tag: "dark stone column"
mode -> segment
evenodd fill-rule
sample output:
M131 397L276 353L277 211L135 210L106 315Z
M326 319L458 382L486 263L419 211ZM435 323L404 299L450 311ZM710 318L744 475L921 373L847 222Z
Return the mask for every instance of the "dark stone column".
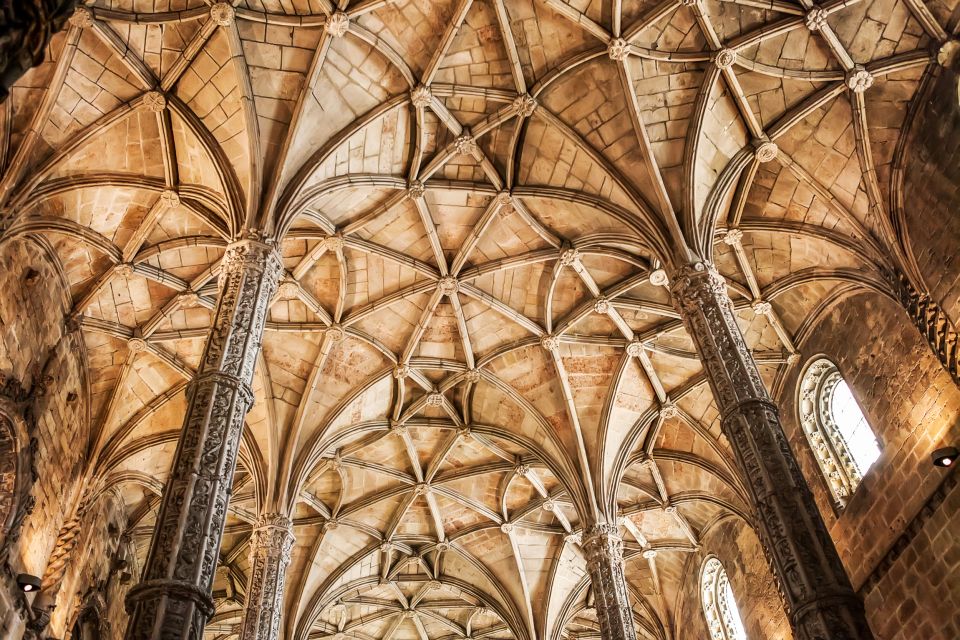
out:
M201 640L205 625L214 612L211 593L244 420L253 400L251 385L269 305L283 267L276 248L255 240L243 240L228 247L221 266L221 292L200 367L187 392L188 407L170 475L165 490L141 584L133 588L126 599L131 616L125 636L127 640Z
M623 545L616 524L598 524L584 530L582 544L593 589L596 611L603 640L637 640L625 579L622 549Z
M0 103L6 98L12 85L30 69L43 61L46 47L53 35L62 29L73 12L76 4L76 0L0 0Z
M865 617L862 604L854 591L808 487L793 456L781 425L777 408L767 393L756 364L740 330L723 279L710 264L698 263L682 267L671 281L674 299L687 331L693 340L720 411L722 431L729 441L743 478L756 515L755 525L776 579L796 640L865 640L873 638Z
M280 514L269 514L260 518L251 538L250 563L250 573L246 596L244 617L240 640L278 640L282 611L286 572L291 560L291 551L295 541L290 518Z

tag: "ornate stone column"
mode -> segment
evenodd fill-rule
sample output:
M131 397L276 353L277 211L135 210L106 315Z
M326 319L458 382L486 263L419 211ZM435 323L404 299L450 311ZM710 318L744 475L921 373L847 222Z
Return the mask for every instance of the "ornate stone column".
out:
M64 27L75 8L76 0L0 0L0 102L4 101L12 85L30 69L43 61L46 47L53 35Z
M274 246L250 239L231 244L223 258L220 277L221 291L198 373L187 390L187 409L170 476L165 487L159 515L141 583L131 590L126 600L131 616L125 636L127 640L201 640L204 626L214 611L211 593L244 419L253 401L251 384L268 308L282 270L281 259Z
M622 549L623 545L616 524L598 524L587 528L584 532L582 546L587 562L587 566L593 588L596 611L603 640L636 640L636 636L631 607L626 586Z
M694 342L721 414L721 428L731 445L756 515L756 528L775 576L796 640L861 640L873 638L865 617L862 604L853 589L809 489L799 469L782 429L777 408L767 393L756 364L740 330L723 279L712 266L698 263L683 267L675 274L672 284L674 299L687 330Z
M269 514L260 518L252 534L250 556L250 573L246 596L244 618L240 640L277 640L279 636L286 572L291 560L291 552L295 540L290 519L282 514Z

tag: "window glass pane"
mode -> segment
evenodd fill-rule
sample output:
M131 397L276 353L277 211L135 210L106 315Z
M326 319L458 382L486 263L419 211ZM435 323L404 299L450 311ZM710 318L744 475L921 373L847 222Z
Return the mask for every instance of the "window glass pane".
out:
M872 431L845 381L841 379L835 386L831 400L831 412L838 429L842 435L848 448L850 454L862 475L876 460L880 454L880 449Z
M746 633L728 580L725 575L724 596L726 603L727 616L725 616L729 634L732 640L746 640Z

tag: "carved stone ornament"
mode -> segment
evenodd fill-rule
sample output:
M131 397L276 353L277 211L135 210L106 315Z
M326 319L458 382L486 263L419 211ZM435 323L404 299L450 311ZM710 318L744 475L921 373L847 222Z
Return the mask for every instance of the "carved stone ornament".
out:
M723 242L729 246L733 246L741 242L743 237L743 231L739 229L730 229L725 232L723 238Z
M200 296L194 291L187 290L178 295L178 303L181 308L189 308L198 306L200 302Z
M75 8L73 15L70 17L69 21L72 26L83 29L92 27L94 23L93 12L87 7L82 5Z
M143 106L149 111L155 113L159 113L165 110L167 106L167 100L163 93L159 91L150 91L145 93L143 99Z
M558 337L551 334L546 334L542 336L540 341L541 347L550 352L554 352L559 349L560 341Z
M684 325L696 348L721 415L721 430L730 443L756 517L756 528L776 579L796 639L866 640L872 638L860 601L852 587L808 486L799 469L781 425L777 408L768 394L755 361L739 327L733 305L727 293L724 281L712 265L696 263L682 267L673 277L672 294Z
M624 60L629 54L630 45L624 38L616 38L611 40L608 46L608 55L611 60L618 61Z
M512 523L506 522L502 524L500 528L502 532L506 534L510 534L514 530L514 526Z
M160 195L160 201L164 206L169 208L179 206L181 202L181 199L177 191L170 189L165 189Z
M442 394L438 392L433 392L435 393L428 394L426 398L426 405L433 407L442 407L444 404L444 398Z
M512 106L516 111L518 116L524 118L528 118L533 115L538 106L537 100L529 94L524 93L514 99Z
M713 61L719 69L726 69L733 66L737 59L737 54L735 50L727 48L725 48L716 52L713 58Z
M449 296L456 294L459 290L459 283L456 277L450 275L441 277L438 281L438 290L443 294Z
M812 32L819 31L827 26L827 18L828 14L826 10L820 7L814 7L808 11L805 17L805 26Z
M414 180L409 183L407 192L409 197L412 199L417 199L423 197L425 193L425 187L423 183L418 180Z
M465 373L464 377L464 381L475 384L479 382L482 377L481 373L479 369L470 369Z
M344 243L343 235L338 233L327 237L323 241L324 248L330 252L339 252L343 249Z
M665 270L661 269L656 269L650 272L649 281L651 285L658 286L667 286L669 283L669 278Z
M342 325L336 323L331 325L325 330L324 334L331 342L336 343L341 342L346 337L346 333Z
M874 81L874 76L861 65L857 65L846 74L846 85L853 93L863 93L873 85Z
M211 593L245 416L253 402L252 381L270 301L282 270L281 258L273 245L249 239L230 244L221 263L221 291L198 371L187 391L187 409L169 477L165 487L149 554L145 562L141 583L128 592L127 607L130 616L125 640L201 640L204 626L215 611Z
M905 275L887 274L887 278L897 298L909 317L956 385L960 386L960 334L953 322L940 305L927 294L914 287Z
M624 571L623 544L615 524L601 523L585 528L582 537L582 546L594 593L596 614L600 627L600 636L606 640L635 640L636 636L631 605L629 599Z
M410 93L410 97L412 105L417 108L424 108L430 105L432 102L433 97L430 88L421 84L414 88Z
M135 337L128 340L128 349L133 353L141 353L147 349L147 344L145 340L141 338Z
M626 352L628 356L635 358L639 357L643 354L644 348L642 343L638 340L634 340L627 344L626 348Z
M568 248L561 251L560 258L561 265L566 266L571 266L580 259L580 252L576 249L572 248Z
M134 264L129 262L118 263L118 264L114 266L114 272L117 276L127 278L131 277L134 273Z
M766 301L758 300L752 303L751 307L753 311L756 316L764 316L769 315L772 311L772 304Z
M279 284L276 295L279 299L291 299L298 298L301 289L299 283L291 277L282 280Z
M343 37L349 29L350 18L347 14L341 11L337 11L327 18L324 28L327 33L334 37Z
M261 517L254 528L250 543L250 568L244 612L244 617L239 640L277 640L279 636L286 572L291 560L291 554L295 539L290 518L281 514L268 514Z
M233 7L227 2L217 2L210 7L210 16L214 23L222 27L228 27L232 25L235 17L235 12Z
M394 379L402 379L407 377L410 373L410 367L405 364L401 364L394 367L393 374Z
M754 148L755 157L759 162L764 163L774 160L777 156L779 151L778 146L774 142L767 140L762 140L755 143Z
M662 404L659 411L660 415L663 419L672 419L678 415L678 409L676 404L672 402L667 401Z
M611 303L607 298L603 296L599 296L594 300L593 309L595 313L600 314L605 314L609 312L611 308Z
M457 137L454 142L454 148L457 154L468 156L475 156L478 151L477 143L471 134L465 130L464 133Z

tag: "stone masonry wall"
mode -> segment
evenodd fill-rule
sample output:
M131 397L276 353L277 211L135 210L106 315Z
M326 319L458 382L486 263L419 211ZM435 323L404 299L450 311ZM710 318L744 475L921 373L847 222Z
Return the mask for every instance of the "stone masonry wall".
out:
M907 230L916 257L933 298L940 304L955 323L960 322L960 201L960 101L958 94L959 73L944 68L935 83L928 101L921 107L912 129L904 170L904 204Z
M789 640L793 637L759 540L751 527L737 517L729 516L703 531L700 551L690 555L684 567L683 588L679 595L675 615L675 640L692 640L710 637L702 609L699 584L702 564L711 556L716 556L721 562L728 576L747 636L752 640Z
M945 578L960 569L960 527L956 527L958 499L956 488L938 508L878 583L871 574L922 510L947 473L931 464L930 453L936 448L960 441L960 392L897 304L874 293L851 296L826 313L801 349L803 360L792 368L777 399L788 438L816 498L855 588L862 589L869 619L878 640L918 638L947 640L960 637L960 581ZM843 511L836 513L828 490L798 421L796 402L799 376L805 363L822 354L835 361L881 444L882 452ZM932 629L931 634L917 634L920 628Z
M42 576L60 527L66 517L83 463L84 448L89 432L82 351L79 335L66 333L63 320L67 303L55 263L48 258L44 246L30 239L18 239L0 244L0 374L18 380L31 394L32 413L35 417L37 448L34 463L38 478L30 491L36 502L32 513L25 519L19 541L10 548L9 563L13 573L23 572Z

